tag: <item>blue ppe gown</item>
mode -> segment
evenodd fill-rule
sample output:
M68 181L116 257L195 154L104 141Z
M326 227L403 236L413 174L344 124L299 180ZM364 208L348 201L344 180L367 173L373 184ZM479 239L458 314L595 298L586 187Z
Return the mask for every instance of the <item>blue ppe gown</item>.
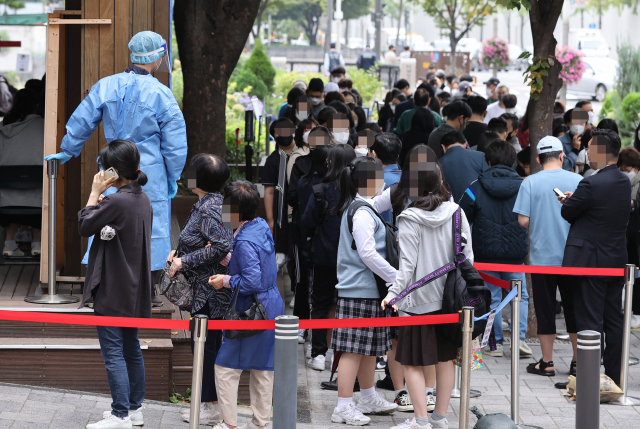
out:
M151 269L155 271L165 267L167 256L171 250L170 237L170 201L168 197L168 181L178 181L185 165L187 153L186 127L183 115L170 89L151 76L124 72L99 80L92 88L88 96L82 101L69 120L66 126L66 134L61 143L61 148L65 153L78 157L86 140L87 141L102 120L106 143L118 139L129 140L136 144L140 153L140 169L148 176L148 182L143 188L150 198L153 210L153 220L151 246ZM116 188L110 188L103 194L108 195L115 192ZM88 259L86 254L83 263Z

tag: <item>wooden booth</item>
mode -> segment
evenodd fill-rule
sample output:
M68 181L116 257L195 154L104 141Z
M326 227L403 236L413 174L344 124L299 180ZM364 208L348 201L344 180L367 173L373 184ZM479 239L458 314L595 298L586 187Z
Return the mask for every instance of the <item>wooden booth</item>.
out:
M144 30L156 31L171 44L171 0L65 0L66 10L47 15L47 57L44 154L58 153L68 119L99 79L124 71L131 63L127 45L133 35ZM4 382L103 393L109 392L106 374L100 353L95 327L6 321L0 321L0 381ZM80 157L71 160L62 166L57 180L56 257L58 287L61 293L77 295L81 293L84 271L80 264L88 243L78 235L78 213L88 199L93 176L98 172L97 155L105 143L102 124L85 144ZM139 335L145 361L148 398L168 401L175 383L183 391L191 383L191 355L188 332L173 332L166 330L141 330ZM40 265L0 265L0 309L14 309L72 314L92 314L93 310L88 308L78 309L78 304L48 306L26 303L23 297L45 293L48 280L47 254L48 218L48 182L45 163L44 169L42 252ZM153 309L153 318L188 318L166 300L162 307ZM169 86L169 74L158 72L157 79Z

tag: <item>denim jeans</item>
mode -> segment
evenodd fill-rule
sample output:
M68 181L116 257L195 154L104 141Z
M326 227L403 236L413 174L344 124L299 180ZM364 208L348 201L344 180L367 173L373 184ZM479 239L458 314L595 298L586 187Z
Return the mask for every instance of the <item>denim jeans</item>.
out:
M507 281L514 280L521 280L523 285L522 289L520 307L520 339L524 341L527 330L528 312L528 300L529 296L527 291L525 273L494 272L490 271L482 271L486 274L493 277ZM486 282L486 284L490 290L492 298L491 309L496 308L502 301L502 293L503 289L499 287ZM493 325L495 334L496 343L503 344L502 314L499 311L495 316Z
M118 417L126 417L129 410L136 410L140 408L145 396L145 372L143 358L138 338L138 328L126 328L97 326L98 337L101 348L101 353L105 363L112 400L112 414Z

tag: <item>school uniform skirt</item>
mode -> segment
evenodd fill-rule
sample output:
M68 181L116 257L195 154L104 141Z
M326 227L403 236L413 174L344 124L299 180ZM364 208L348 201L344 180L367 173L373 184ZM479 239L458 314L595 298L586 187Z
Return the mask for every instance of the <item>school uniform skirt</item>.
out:
M440 362L446 362L455 359L457 352L457 347L448 342L437 333L436 325L416 325L414 326L400 326L398 337L396 354L395 359L403 365L416 366L427 366L434 365ZM440 314L440 310L428 314L432 315L436 314Z
M332 338L332 346L335 351L362 355L367 356L384 356L388 351L392 349L389 327L362 327L358 328L341 328L333 329ZM381 300L377 299L360 299L338 298L335 319L363 318L370 318L385 317L386 313L381 307Z

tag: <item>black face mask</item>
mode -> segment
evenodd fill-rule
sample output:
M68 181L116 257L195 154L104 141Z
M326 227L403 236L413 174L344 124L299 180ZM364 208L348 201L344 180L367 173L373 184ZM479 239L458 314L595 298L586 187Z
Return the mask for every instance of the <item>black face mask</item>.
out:
M277 144L282 147L286 147L290 146L293 141L293 136L285 137L283 136L279 136L275 138L276 144Z

